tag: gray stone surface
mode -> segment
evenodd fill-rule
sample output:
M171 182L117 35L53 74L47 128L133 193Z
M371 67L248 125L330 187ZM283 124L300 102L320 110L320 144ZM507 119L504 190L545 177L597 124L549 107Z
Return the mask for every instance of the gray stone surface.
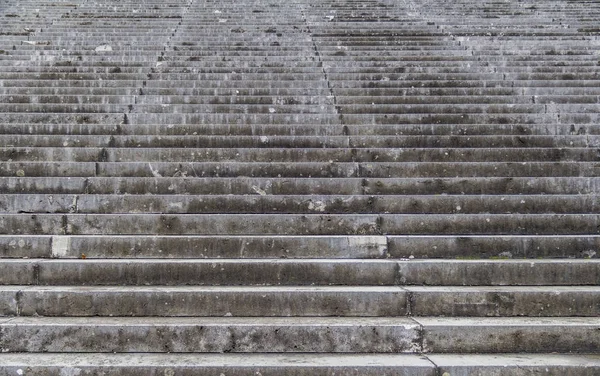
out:
M0 340L0 349L4 352L194 352L291 352L300 353L311 352L362 353L366 352L385 353L413 353L419 349L419 324L406 318L234 318L193 318L16 318L0 325L3 336Z
M475 317L479 316L498 317L524 316L529 317L558 317L583 316L596 317L600 315L599 295L600 291L597 286L581 287L530 286L484 287L464 287L412 286L404 288L409 294L411 314L415 316L454 316Z
M292 375L296 376L317 374L331 376L335 375L352 376L364 375L381 376L435 376L435 368L431 362L416 355L360 354L243 354L192 354L92 354L86 355L68 354L40 354L33 357L28 354L0 354L0 375L14 375L20 369L27 369L28 375L51 375L70 372L77 372L81 375L91 375L102 372L106 375L166 375L172 373L179 375L213 374L254 376L258 373L265 376Z
M397 264L391 260L357 260L323 259L319 260L309 259L300 260L288 259L249 259L245 260L229 259L208 259L132 260L87 259L83 260L41 260L38 265L39 271L38 283L48 285L223 285L394 285L396 278Z
M523 375L531 373L586 376L598 373L598 358L580 353L598 354L599 276L600 111L599 3L581 0L476 2L470 0L374 1L262 1L214 2L206 0L89 1L4 0L0 12L0 316L0 370L0 375L130 374L397 375ZM401 356L401 352L425 353L429 356ZM242 352L246 354L207 354L201 352Z
M166 287L161 286L151 287L89 287L85 288L56 286L58 287L40 287L21 291L19 298L19 316L166 316L256 316L403 316L407 314L407 300L406 293L402 288L378 287L301 287L297 286L287 287L196 287L188 286ZM0 313L8 315L16 313L16 293L14 289L6 290L2 288L1 293L7 297L6 306Z
M597 374L600 370L600 359L594 355L564 355L550 354L532 355L518 354L496 355L483 355L471 354L467 356L459 355L429 355L428 358L438 366L438 373L446 373L453 376L481 376L488 375L493 376L514 375L518 376L538 373L552 375L585 376Z
M598 328L600 323L599 318L579 318L575 317L567 318L514 318L504 317L483 319L470 317L464 318L451 317L447 318L429 318L421 317L414 320L422 325L423 351L434 353L508 353L512 352L537 353L557 352L562 353L597 353L600 345L600 337Z

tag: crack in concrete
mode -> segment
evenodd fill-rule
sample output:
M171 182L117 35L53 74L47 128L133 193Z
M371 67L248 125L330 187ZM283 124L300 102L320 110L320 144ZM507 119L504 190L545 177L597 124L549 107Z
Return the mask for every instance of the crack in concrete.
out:
M308 32L310 36L314 52L318 60L319 65L327 86L329 92L329 96L333 99L333 106L337 115L341 125L344 125L343 131L345 136L348 129L345 125L345 121L341 107L337 103L337 98L334 91L319 49L317 45L311 28L305 13L303 9L301 12L302 18L305 23Z

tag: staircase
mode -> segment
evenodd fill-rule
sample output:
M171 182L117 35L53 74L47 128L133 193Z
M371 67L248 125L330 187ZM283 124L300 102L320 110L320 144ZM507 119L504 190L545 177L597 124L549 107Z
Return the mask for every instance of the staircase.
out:
M240 1L178 0L3 0L0 11L0 375L403 375L408 376L543 375L600 375L600 27L600 2L579 0L417 1L406 0Z

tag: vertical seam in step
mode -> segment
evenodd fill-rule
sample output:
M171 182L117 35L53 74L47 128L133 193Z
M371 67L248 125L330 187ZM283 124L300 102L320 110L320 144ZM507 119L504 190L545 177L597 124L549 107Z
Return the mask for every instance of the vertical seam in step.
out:
M20 316L22 311L22 303L21 298L22 300L23 291L24 290L20 289L16 292L15 296L16 312L16 316Z
M403 289L406 293L406 304L407 316L409 317L413 317L414 296L414 293L408 289L404 287L403 288Z
M134 110L134 106L138 105L138 98L144 95L144 88L147 84L147 80L152 80L152 74L156 72L155 68L157 67L159 63L165 60L165 56L168 49L174 36L179 32L179 28L182 24L184 18L189 11L191 7L195 4L196 0L189 0L186 5L182 10L178 24L172 32L168 35L165 43L164 43L162 51L156 56L156 65L148 67L149 69L146 74L146 78L142 80L141 85L138 85L133 96L133 103L128 105L128 112L123 113L123 118L122 125L126 125L130 122L126 113L132 113ZM119 125L117 128L117 133L122 133Z
M442 376L440 368L431 358L427 355L422 354L422 357L429 362L434 366L434 371L436 376Z
M302 10L301 13L302 18L304 21L311 40L314 52L317 58L324 78L328 88L329 94L333 101L333 105L339 121L342 126L343 124L343 134L347 135L348 128L345 126L345 122L342 110L337 103L337 98L334 91L323 61L321 57L320 51L317 45L311 28L307 18L304 10Z
M383 256L386 259L391 257L389 249L390 249L390 240L389 236L381 234L384 236L385 242L385 248Z
M424 350L424 326L413 317L408 317L408 319L418 326L416 330L417 330L417 334L416 345L419 348L417 349L420 354L423 354Z
M40 262L38 261L36 261L33 266L33 279L34 285L39 286L40 284Z

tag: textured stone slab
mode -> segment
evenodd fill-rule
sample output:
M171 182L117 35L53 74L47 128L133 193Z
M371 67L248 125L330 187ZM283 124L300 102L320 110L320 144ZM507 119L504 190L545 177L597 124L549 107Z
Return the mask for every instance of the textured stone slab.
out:
M331 284L340 285L394 285L396 274L396 263L390 260L357 260L323 259L319 260L305 259L248 259L244 260L230 259L172 259L168 260L120 259L116 260L102 259L86 260L55 260L39 261L38 266L39 283L43 285L177 285L323 285Z
M427 318L423 317L414 319L423 326L423 348L425 352L438 353L509 353L521 352L544 353L553 352L596 353L600 347L600 319L596 318L462 318Z
M406 316L406 292L398 287L333 287L202 287L183 286L171 287L126 287L68 287L58 286L32 288L22 291L19 297L19 314L24 316L151 316L295 316ZM15 287L2 287L0 294L12 298L6 300L7 307L1 307L0 314L15 314L16 303L13 294Z
M159 214L84 215L72 214L57 215L47 214L5 214L0 219L0 233L10 235L24 234L45 235L102 235L106 234L123 235L135 234L144 235L263 235L380 235L377 225L377 215L345 214L341 215L313 214L302 215L298 214L230 214L177 215Z
M0 324L0 329L3 334L0 343L1 352L244 352L351 352L410 353L419 350L419 325L406 318L312 318L71 318L16 318Z
M503 258L507 259L514 258L596 258L600 253L600 235L582 235L574 236L556 235L538 236L534 235L516 236L445 236L388 236L389 246L389 252L393 257L406 258L412 257L417 258Z
M0 354L0 375L5 376L18 374L18 370L27 369L27 374L33 376L77 372L81 375L91 375L101 373L107 376L117 376L125 374L134 376L165 375L172 373L176 375L189 376L201 374L215 374L247 376L256 376L257 372L264 376L338 375L343 376L435 376L435 366L427 360L415 355L395 354L250 354L145 354L21 354Z
M38 278L38 272L39 272L36 260L4 259L0 261L0 285L24 285L37 284Z
M345 258L358 259L383 258L387 256L387 242L385 236L269 236L265 235L249 236L193 236L71 236L53 237L54 240L64 239L65 248L63 255L54 254L53 257L78 258L83 254L88 258L253 258ZM0 235L0 242L4 239Z
M71 212L95 214L122 213L167 213L171 214L232 213L264 214L271 213L340 213L365 213L374 214L383 212L401 214L448 214L453 213L476 214L484 213L497 214L511 213L528 214L555 214L600 213L600 206L596 205L599 195L570 195L540 196L506 195L502 196L474 195L446 195L442 196L422 195L340 195L336 194L322 195L270 195L256 185L252 195L213 194L201 195L135 195L46 194L20 194L0 195L0 209L8 213L67 213Z
M449 317L472 316L504 317L519 316L535 317L582 316L596 317L600 316L600 288L596 286L578 287L526 286L484 287L486 286L468 287L411 286L404 289L409 293L411 315L418 316L445 316ZM506 283L511 283L511 279L507 279Z
M13 236L10 235L6 236L0 236L0 258L19 258L26 257L33 258L48 257L51 253L51 244L52 238L49 236Z
M417 285L505 285L591 285L596 286L600 284L600 260L595 259L585 260L437 260L421 260L399 261L398 280L400 284Z
M502 376L506 375L523 376L539 373L540 374L578 376L590 376L597 375L600 371L600 357L595 355L533 354L476 354L462 355L430 354L427 358L437 365L439 375L466 376Z
M416 235L448 235L452 234L471 235L553 235L557 234L574 235L578 234L585 235L595 235L600 233L600 216L580 214L555 215L551 214L532 214L528 215L516 214L438 214L434 215L420 214L409 215L391 214L382 214L380 222L382 234L397 235L407 234Z

